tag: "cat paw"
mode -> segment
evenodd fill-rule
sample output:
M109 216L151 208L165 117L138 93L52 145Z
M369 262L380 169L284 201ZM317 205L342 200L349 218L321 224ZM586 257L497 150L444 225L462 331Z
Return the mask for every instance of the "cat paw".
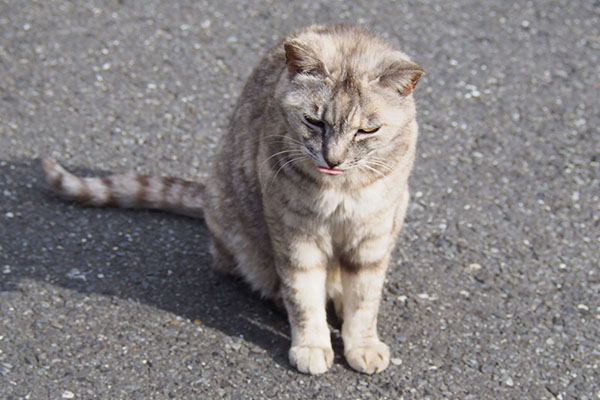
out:
M379 341L366 345L351 348L345 352L345 357L349 365L356 370L367 374L371 374L383 371L388 367L390 358L388 346L382 342Z
M334 355L333 350L330 348L303 346L291 346L289 353L289 357L290 363L294 366L301 372L314 375L324 373L332 366Z

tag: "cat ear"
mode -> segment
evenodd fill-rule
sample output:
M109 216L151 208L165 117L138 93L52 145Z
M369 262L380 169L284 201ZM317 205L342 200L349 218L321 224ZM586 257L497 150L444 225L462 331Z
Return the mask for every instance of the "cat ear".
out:
M321 60L317 57L316 53L306 44L298 40L293 39L284 43L284 47L286 56L286 63L288 71L292 74L304 73L316 75L325 73L325 68Z
M378 80L381 85L394 88L403 96L409 95L414 89L419 79L424 73L423 68L413 62L407 61L398 61L393 63L389 66L379 75Z

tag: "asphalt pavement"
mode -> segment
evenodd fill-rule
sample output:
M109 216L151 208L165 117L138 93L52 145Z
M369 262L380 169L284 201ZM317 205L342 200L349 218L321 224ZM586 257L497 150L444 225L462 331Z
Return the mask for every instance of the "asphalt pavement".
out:
M321 1L115 1L0 0L0 399L306 399L600 399L600 4L597 0L551 1ZM204 222L159 212L85 208L56 199L44 182L37 158L50 155L80 174L135 170L202 180L219 137L224 131L242 85L266 47L292 29L315 23L351 22L364 24L410 55L427 71L415 91L421 130L409 212L388 277L379 319L380 336L390 347L393 359L387 371L370 377L351 370L343 358L338 326L332 321L335 362L330 372L316 377L299 374L287 362L289 335L286 317L240 282L211 272Z

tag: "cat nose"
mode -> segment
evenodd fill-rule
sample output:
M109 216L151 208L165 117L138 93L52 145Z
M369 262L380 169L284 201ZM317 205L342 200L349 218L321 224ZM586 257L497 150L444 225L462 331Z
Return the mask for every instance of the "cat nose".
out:
M324 154L323 156L325 161L330 168L334 168L342 163L342 160L335 158L330 155Z
M345 144L340 142L339 138L329 137L325 139L323 144L322 155L324 160L330 168L334 168L338 166L344 162L346 154Z

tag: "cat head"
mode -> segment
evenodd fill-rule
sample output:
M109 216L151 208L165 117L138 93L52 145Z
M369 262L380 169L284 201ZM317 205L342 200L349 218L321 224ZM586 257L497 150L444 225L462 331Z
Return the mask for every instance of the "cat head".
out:
M380 165L387 163L386 159L401 151L399 143L407 131L407 126L415 121L415 107L411 94L423 72L422 68L409 60L406 55L394 49L378 37L361 27L339 25L330 27L311 27L290 36L284 42L286 70L276 89L276 95L288 127L288 134L302 144L302 150L310 157L318 171L328 174L338 174L354 169L375 169L385 171Z

